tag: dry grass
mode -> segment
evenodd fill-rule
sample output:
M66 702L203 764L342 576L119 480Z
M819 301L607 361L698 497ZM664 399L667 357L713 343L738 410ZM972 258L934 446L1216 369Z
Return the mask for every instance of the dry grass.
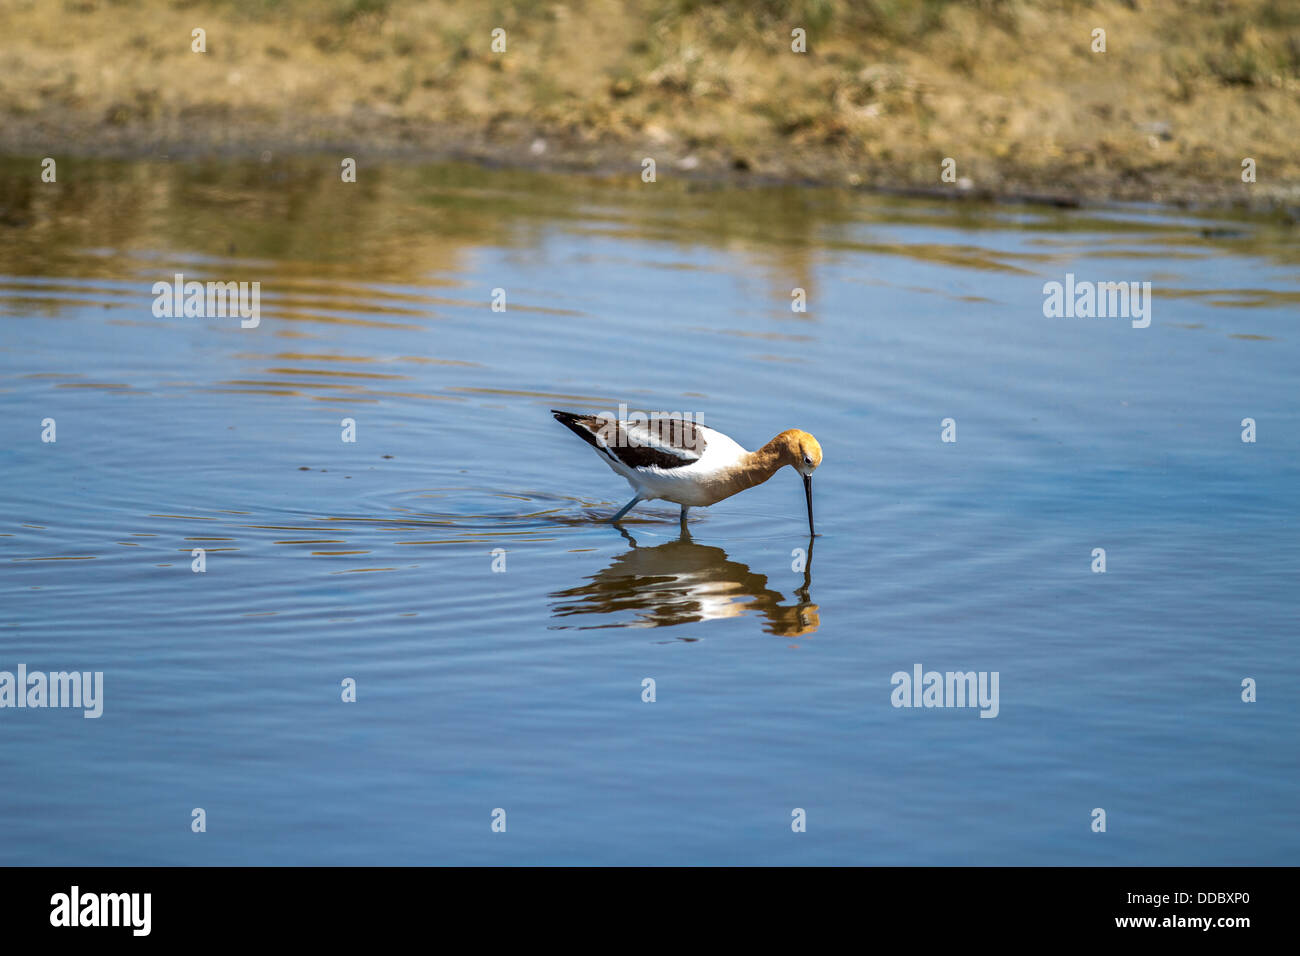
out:
M1123 196L1294 194L1300 167L1292 142L1300 124L1300 6L1289 0L1081 3L1042 0L792 0L662 0L549 3L514 0L465 4L408 0L121 0L0 0L0 106L9 150L345 149L364 154L412 150L438 155L473 153L509 161L639 169L639 157L654 156L661 170L693 169L891 186L935 186L944 156L977 188ZM1246 155L1258 160L1259 186L1240 184L1240 163ZM808 54L790 52L790 30L807 29ZM189 51L194 27L207 30L207 53ZM1092 28L1107 30L1107 53L1090 51ZM508 31L505 55L489 49L494 27Z

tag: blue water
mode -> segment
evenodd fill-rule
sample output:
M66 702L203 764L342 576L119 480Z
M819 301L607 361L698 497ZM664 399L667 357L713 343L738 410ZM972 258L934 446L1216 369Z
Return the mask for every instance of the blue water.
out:
M1277 223L1137 207L1076 211L887 199L837 191L690 189L444 167L381 168L363 192L343 193L308 164L274 169L100 164L53 196L0 177L9 214L0 219L0 669L103 671L103 717L65 709L0 709L0 864L1283 864L1297 861L1297 636L1300 241ZM605 523L629 489L547 411L689 410L752 449L789 426L815 433L826 455L814 482L818 530L809 571L802 487L793 472L693 516L686 539L669 504L640 505L620 533ZM173 276L262 282L262 321L153 317L150 287ZM1066 276L1153 283L1152 321L1044 318L1042 285ZM1000 709L892 707L891 674L924 670L998 672ZM807 290L808 312L791 312L792 288ZM206 572L192 572L192 548L206 549ZM341 701L343 679L356 680L357 702ZM793 809L806 811L807 832L791 832ZM57 441L41 441L43 419L57 421Z

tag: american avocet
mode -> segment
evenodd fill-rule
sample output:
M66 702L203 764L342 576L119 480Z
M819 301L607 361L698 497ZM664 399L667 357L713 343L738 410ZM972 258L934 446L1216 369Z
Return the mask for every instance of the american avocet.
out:
M811 477L822 461L822 449L812 434L796 429L783 431L757 451L748 452L727 435L685 419L670 419L618 421L608 416L582 415L552 409L555 418L593 446L610 467L630 483L636 495L610 519L617 524L638 501L660 499L681 505L681 523L685 524L689 507L711 505L765 481L788 464L804 477L810 534L814 534Z

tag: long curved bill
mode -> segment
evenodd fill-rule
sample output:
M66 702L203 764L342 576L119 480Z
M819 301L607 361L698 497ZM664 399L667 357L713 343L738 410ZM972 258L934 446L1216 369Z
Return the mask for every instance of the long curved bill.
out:
M813 515L812 496L812 481L810 475L805 475L803 478L806 495L810 535L815 535Z

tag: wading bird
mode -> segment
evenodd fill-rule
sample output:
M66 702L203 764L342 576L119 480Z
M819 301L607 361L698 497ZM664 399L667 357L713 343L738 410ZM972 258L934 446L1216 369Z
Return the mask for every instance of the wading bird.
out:
M613 470L627 480L635 492L633 499L610 519L616 525L639 501L660 499L681 505L681 523L685 525L689 508L708 506L764 482L787 464L803 475L810 534L814 534L811 477L822 461L822 449L812 434L796 429L785 430L756 451L748 452L727 435L683 418L659 418L618 421L607 415L587 415L551 410L555 418L593 447Z

